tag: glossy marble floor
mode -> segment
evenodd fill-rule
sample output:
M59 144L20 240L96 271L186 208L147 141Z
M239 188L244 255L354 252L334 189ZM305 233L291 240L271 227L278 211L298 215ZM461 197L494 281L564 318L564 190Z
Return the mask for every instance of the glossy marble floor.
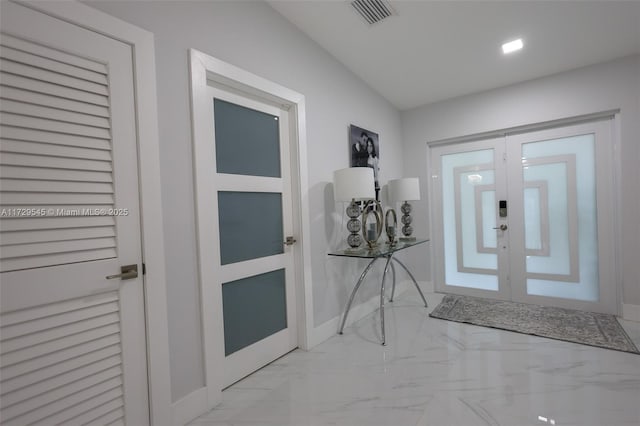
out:
M222 405L192 422L193 426L303 425L388 426L419 425L604 425L609 426L640 425L640 355L626 353L429 318L426 314L440 302L442 295L427 293L430 308L421 307L418 295L411 288L384 309L387 328L387 347L379 345L379 315L375 312L307 353L298 349L225 390ZM640 323L623 321L625 329L640 348Z

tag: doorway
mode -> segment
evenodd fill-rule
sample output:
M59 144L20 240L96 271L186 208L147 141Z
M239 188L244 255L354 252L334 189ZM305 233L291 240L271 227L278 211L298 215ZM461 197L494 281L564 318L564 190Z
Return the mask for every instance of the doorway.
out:
M612 119L541 130L529 130L471 142L431 147L431 164L433 179L433 214L435 253L435 278L437 291L607 313L617 313L614 244L614 229L611 133Z

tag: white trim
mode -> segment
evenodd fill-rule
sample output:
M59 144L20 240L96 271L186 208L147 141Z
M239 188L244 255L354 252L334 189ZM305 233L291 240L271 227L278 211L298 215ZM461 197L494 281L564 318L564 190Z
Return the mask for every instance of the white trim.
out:
M640 322L640 305L624 304L622 306L622 319L638 322Z
M458 136L436 140L426 142L428 147L434 147L440 145L445 145L479 141L487 139L501 138L510 135L553 128L592 122L605 119L619 117L619 109L607 110L595 113L569 117L542 122L540 122L483 132Z
M212 122L206 115L210 108L208 104L208 88L210 82L274 104L290 112L291 122L290 147L295 168L291 170L295 187L292 191L298 214L294 219L295 237L299 243L294 248L297 290L298 346L304 349L309 347L309 338L312 322L311 276L308 180L307 176L305 99L303 95L194 49L190 49L190 70L192 121L194 148L194 170L197 236L215 234L214 226L198 219L204 216L215 207L213 197L208 196L205 188L199 188L198 182L206 182L207 166L213 162L208 149L208 136L213 130L202 124ZM216 287L208 284L213 282L212 271L203 264L201 256L205 253L215 253L215 240L197 237L203 330L216 330L215 321L222 321L221 312L214 312L213 303L204 303L205 300L214 301L221 297ZM222 336L203 335L205 357L205 377L207 393L207 410L220 403L223 378L215 358L220 356L218 346Z
M622 269L622 237L623 233L622 206L622 185L621 142L622 138L621 133L621 119L620 114L618 111L612 118L611 134L612 148L612 164L614 170L612 174L612 184L614 189L611 195L613 202L611 210L611 214L615 218L614 235L614 269L613 274L616 285L616 306L619 312L624 312Z
M167 314L164 238L160 184L154 37L152 33L83 4L71 1L67 2L19 2L23 5L130 45L132 49L134 68L135 101L137 121L139 163L139 179L141 203L142 238L143 259L147 270L144 278L145 292L147 345L150 415L150 423L154 425L168 425L171 417L171 392Z
M172 425L184 425L193 420L203 413L207 411L207 390L205 386L190 393L172 404L171 408L172 414Z

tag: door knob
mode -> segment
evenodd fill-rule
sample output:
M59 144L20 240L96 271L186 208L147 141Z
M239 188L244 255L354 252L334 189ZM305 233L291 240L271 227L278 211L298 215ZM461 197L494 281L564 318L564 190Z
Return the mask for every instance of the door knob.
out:
M105 279L117 279L126 280L136 278L138 277L138 271L137 264L132 264L134 265L129 265L121 266L121 273L119 274L106 276Z
M499 227L495 227L492 229L498 229L502 231L506 231L508 228L509 227L505 224L501 224Z

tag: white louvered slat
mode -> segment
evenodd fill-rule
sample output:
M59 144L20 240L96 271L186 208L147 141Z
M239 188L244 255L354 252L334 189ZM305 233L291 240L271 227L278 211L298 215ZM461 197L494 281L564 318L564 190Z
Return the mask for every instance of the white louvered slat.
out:
M0 76L3 85L6 86L59 97L67 99L108 107L108 97L80 90L61 86L55 84L36 80L29 78L6 73L2 72Z
M103 172L83 171L64 169L34 168L30 168L14 166L4 166L0 165L0 178L11 179L31 179L40 180L47 179L53 181L66 181L93 182L112 183L112 174L108 172Z
M107 392L101 393L90 399L86 399L81 403L59 412L54 415L48 416L32 426L48 426L52 424L66 424L67 421L92 409L111 402L117 399L120 400L120 404L124 406L122 399L122 385L113 388ZM97 392L92 390L92 394Z
M18 417L5 416L4 425L18 425L33 424L37 422L41 422L48 425L63 423L66 419L75 417L88 409L98 406L115 398L122 395L122 380L120 377L108 380L91 387L69 395L54 402L26 412Z
M88 126L33 117L10 113L2 112L0 115L0 124L6 126L10 126L64 134L73 134L92 138L105 139L110 139L110 133L108 129Z
M0 139L0 152L7 153L26 154L57 157L83 159L88 160L111 161L111 155L109 151L95 149L67 146L53 145L24 141Z
M68 54L59 50L52 49L35 43L6 34L3 34L2 41L2 45L5 46L39 56L52 59L59 62L90 70L102 74L107 75L107 66L103 63L88 59L75 55Z
M107 118L93 115L44 106L35 105L27 103L6 99L0 100L0 111L11 112L25 116L37 117L63 122L73 123L107 129L111 128ZM64 133L69 133L65 131Z
M109 140L85 137L76 135L55 133L23 128L6 126L0 126L0 133L4 139L10 139L44 143L67 146L73 146L106 150L111 150L111 144Z
M61 253L50 255L37 256L24 258L3 260L0 266L2 272L37 268L54 265L60 265L105 259L117 258L117 251L111 247L106 249L98 249L86 250L81 252Z
M85 309L96 306L105 304L109 304L118 300L118 294L114 292L110 293L103 293L93 298L73 299L55 303L55 310L49 305L39 306L31 308L27 310L23 310L4 313L0 316L0 327L7 327L52 316L60 313L69 312ZM0 337L4 337L3 333Z
M99 226L113 226L115 223L114 218L109 216L97 216L93 217L57 217L52 219L48 218L24 219L17 219L3 220L0 224L0 231L15 231L24 230L47 229L77 228Z
M79 324L62 327L46 332L39 334L44 338L52 339L39 344L37 336L25 336L3 342L2 355L6 365L11 365L29 359L36 358L45 354L59 350L96 338L102 337L119 332L118 324L114 324L114 320L117 321L117 315L105 315L105 316L92 319L83 325ZM63 329L72 334L62 335Z
M3 408L8 407L13 405L58 388L75 382L84 378L105 370L114 369L122 370L120 357L115 356L81 367L72 370L45 380L16 389L9 391L8 389L2 396L1 403Z
M58 157L38 155L5 153L0 159L1 164L28 167L56 168L68 170L81 170L96 171L111 172L112 168L111 162L105 161L85 160L73 158Z
M42 180L3 179L1 188L3 192L54 192L71 193L75 192L80 193L113 193L113 185L109 183L79 182L50 181Z
M124 426L126 425L123 418L118 420L111 423L106 424L105 426Z
M73 192L79 192L85 194L109 194L113 193L113 185L109 183L81 182L68 182L41 180L9 179L3 179L0 183L3 192L62 192L66 193Z
M107 96L108 92L106 86L56 72L34 67L29 65L26 65L9 60L4 59L0 59L0 70L8 75L10 74L24 76L35 80L53 83L62 86L73 88L100 95Z
M3 313L0 317L0 362L0 383L3 424L28 424L41 421L51 422L53 418L71 419L95 409L92 419L122 406L122 361L120 343L119 309L118 292L109 292L90 298L80 298L13 312ZM119 401L115 406L111 401Z
M117 323L120 317L117 312L86 319L85 320L59 326L17 337L11 339L3 340L2 345L2 354L4 354L29 348L42 344L42 342L50 342L98 328Z
M93 239L87 239L60 241L52 242L11 245L2 247L1 252L3 261L9 259L30 256L36 256L48 254L54 254L81 251L99 248L115 248L116 244L115 238L97 238Z
M2 86L1 95L1 99L18 101L35 105L51 107L62 110L75 112L102 117L109 117L109 109L105 106L100 106L77 101L70 100L48 95L10 87Z
M95 373L69 384L64 385L34 397L24 400L19 403L8 406L3 408L3 415L9 418L21 416L31 411L34 406L41 407L53 403L57 400L77 392L81 392L89 388L100 385L101 383L119 378L122 374L122 369L118 367Z
M124 419L124 410L120 407L118 407L119 401L116 399L96 409L92 410L66 422L65 426L74 426L78 425L95 426L103 426Z
M106 227L83 228L59 230L21 231L3 233L0 243L0 247L18 244L23 244L43 242L62 241L81 239L98 238L115 237L115 232L113 227Z
M108 82L105 74L61 62L15 49L5 46L0 46L0 55L4 58L20 64L29 65L35 68L48 70L99 84L106 86Z
M42 180L6 179L2 179L1 186L3 192L63 192L67 193L72 192L79 192L85 194L109 194L113 193L113 185L109 183L79 182L66 182Z
M120 362L121 349L119 345L120 341L118 334L112 334L105 337L92 340L88 342L34 359L27 360L8 366L3 366L1 371L3 395L13 392L24 387L38 384L80 368L95 368L89 366L110 360L115 363Z
M66 324L70 324L91 318L97 317L118 312L119 307L116 301L95 306L92 306L84 308L45 317L17 324L2 326L2 340L14 339L25 335L59 327Z
M103 207L114 204L113 194L78 194L50 193L5 193L1 194L2 200L2 204L6 207L27 205L31 206L38 205L47 204L47 206L64 204L70 208L75 208L76 205L81 206L87 203L99 205Z

